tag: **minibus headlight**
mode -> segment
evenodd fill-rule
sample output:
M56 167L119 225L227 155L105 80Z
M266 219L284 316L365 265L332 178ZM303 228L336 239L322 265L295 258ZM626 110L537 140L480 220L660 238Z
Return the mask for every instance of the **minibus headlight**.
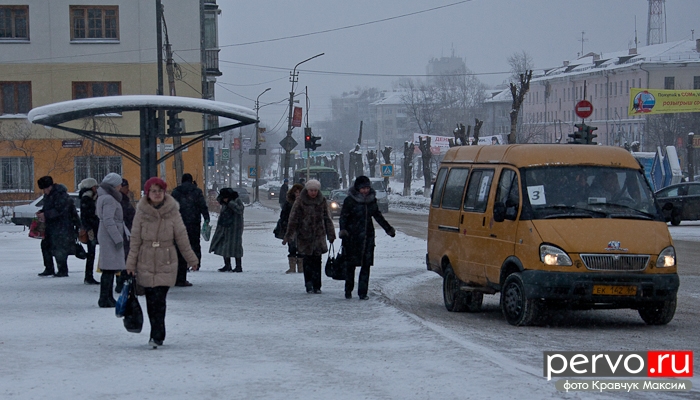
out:
M672 267L676 265L676 258L675 251L674 247L670 246L662 250L659 255L657 259L656 266L658 268L663 268Z
M559 248L551 245L540 245L540 258L542 262L546 265L572 266L572 263L571 259L566 252Z

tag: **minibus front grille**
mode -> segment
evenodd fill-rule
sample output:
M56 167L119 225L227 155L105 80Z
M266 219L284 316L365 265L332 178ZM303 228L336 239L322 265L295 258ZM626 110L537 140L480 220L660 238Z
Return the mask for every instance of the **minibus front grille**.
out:
M613 254L581 254L580 256L588 270L605 271L641 271L645 269L649 261L650 255L635 255Z

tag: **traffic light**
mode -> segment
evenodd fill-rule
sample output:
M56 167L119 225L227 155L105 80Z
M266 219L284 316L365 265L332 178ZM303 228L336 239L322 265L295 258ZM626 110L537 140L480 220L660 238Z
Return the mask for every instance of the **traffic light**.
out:
M580 144L585 144L586 142L586 137L585 139L587 125L583 124L575 124L576 131L575 131L571 134L567 135L574 140L569 143Z
M585 137L587 145L588 144L597 144L593 141L597 136L597 135L593 133L593 132L599 128L592 126L586 126L587 129L585 130L586 134Z
M175 110L168 110L167 113L168 118L167 122L168 128L168 134L172 135L181 133L181 125L182 119L177 118L179 112Z
M312 145L312 135L311 128L308 128L308 127L304 129L305 143L305 148L307 149L311 149Z
M319 146L320 148L321 144L315 143L319 140L321 140L321 137L311 136L311 139L310 137L311 142L310 147L312 151L315 151Z

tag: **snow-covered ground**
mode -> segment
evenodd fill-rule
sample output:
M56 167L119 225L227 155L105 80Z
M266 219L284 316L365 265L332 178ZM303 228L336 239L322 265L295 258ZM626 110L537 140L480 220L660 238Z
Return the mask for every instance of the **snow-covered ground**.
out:
M233 399L431 399L570 398L614 398L612 394L561 394L542 376L542 369L511 362L507 354L462 340L458 335L391 306L392 293L405 292L437 275L424 269L425 241L398 233L393 239L378 231L375 261L370 282L370 301L344 300L343 283L324 277L322 295L306 294L301 274L286 274L286 248L271 234L278 212L255 205L245 210L243 274L216 272L223 264L221 258L208 253L208 243L203 242L202 270L188 275L194 287L172 288L168 295L166 344L157 350L147 349L149 326L147 319L142 334L127 333L112 309L101 309L97 307L98 287L83 285L84 261L69 257L70 278L41 278L36 275L43 270L38 240L28 238L22 227L0 224L0 398L5 399ZM700 223L671 227L674 237L700 241Z

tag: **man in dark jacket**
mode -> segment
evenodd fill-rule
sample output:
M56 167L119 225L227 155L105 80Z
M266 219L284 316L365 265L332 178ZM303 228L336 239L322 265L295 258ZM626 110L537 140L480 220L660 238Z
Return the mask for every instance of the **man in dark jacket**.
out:
M375 231L372 219L373 217L390 237L395 237L395 230L384 218L377 204L376 193L371 187L370 179L365 176L358 176L352 188L348 188L348 195L344 201L339 220L340 226L339 236L342 240L342 250L346 266L345 297L351 300L354 287L355 266L361 266L358 284L358 295L361 300L367 300L370 266L373 265L373 257L375 245Z
M45 271L38 275L42 276L68 277L67 258L73 248L77 237L76 226L79 222L75 205L68 194L64 185L54 184L51 176L43 176L37 182L44 195L44 206L36 215L43 216L46 223L45 239L46 243L42 242L42 252L44 256ZM55 257L58 270L54 275L53 257Z
M122 195L120 202L121 207L122 206L124 224L126 228L124 232L124 242L125 259L128 258L130 247L130 231L132 227L133 221L136 211L132 203L134 199L133 194L129 189L129 183L127 179L122 179L121 186L117 188ZM116 277L115 293L121 293L127 275L125 271L121 271Z
M188 173L182 174L182 183L172 191L172 197L177 200L180 206L179 210L187 231L191 247L201 262L201 247L200 243L201 225L201 216L209 224L209 214L207 204L202 191L194 185L192 175ZM175 286L192 286L192 284L186 280L188 265L186 261L178 250L178 273Z
M79 187L81 229L87 231L88 236L87 249L87 257L86 261L84 283L98 285L99 283L93 278L93 269L95 260L97 240L97 233L99 225L99 219L96 214L97 182L94 178L86 178L80 182Z
M287 201L286 196L289 190L288 182L288 178L284 178L283 183L280 188L279 191L279 203L281 208L285 207L284 206Z

